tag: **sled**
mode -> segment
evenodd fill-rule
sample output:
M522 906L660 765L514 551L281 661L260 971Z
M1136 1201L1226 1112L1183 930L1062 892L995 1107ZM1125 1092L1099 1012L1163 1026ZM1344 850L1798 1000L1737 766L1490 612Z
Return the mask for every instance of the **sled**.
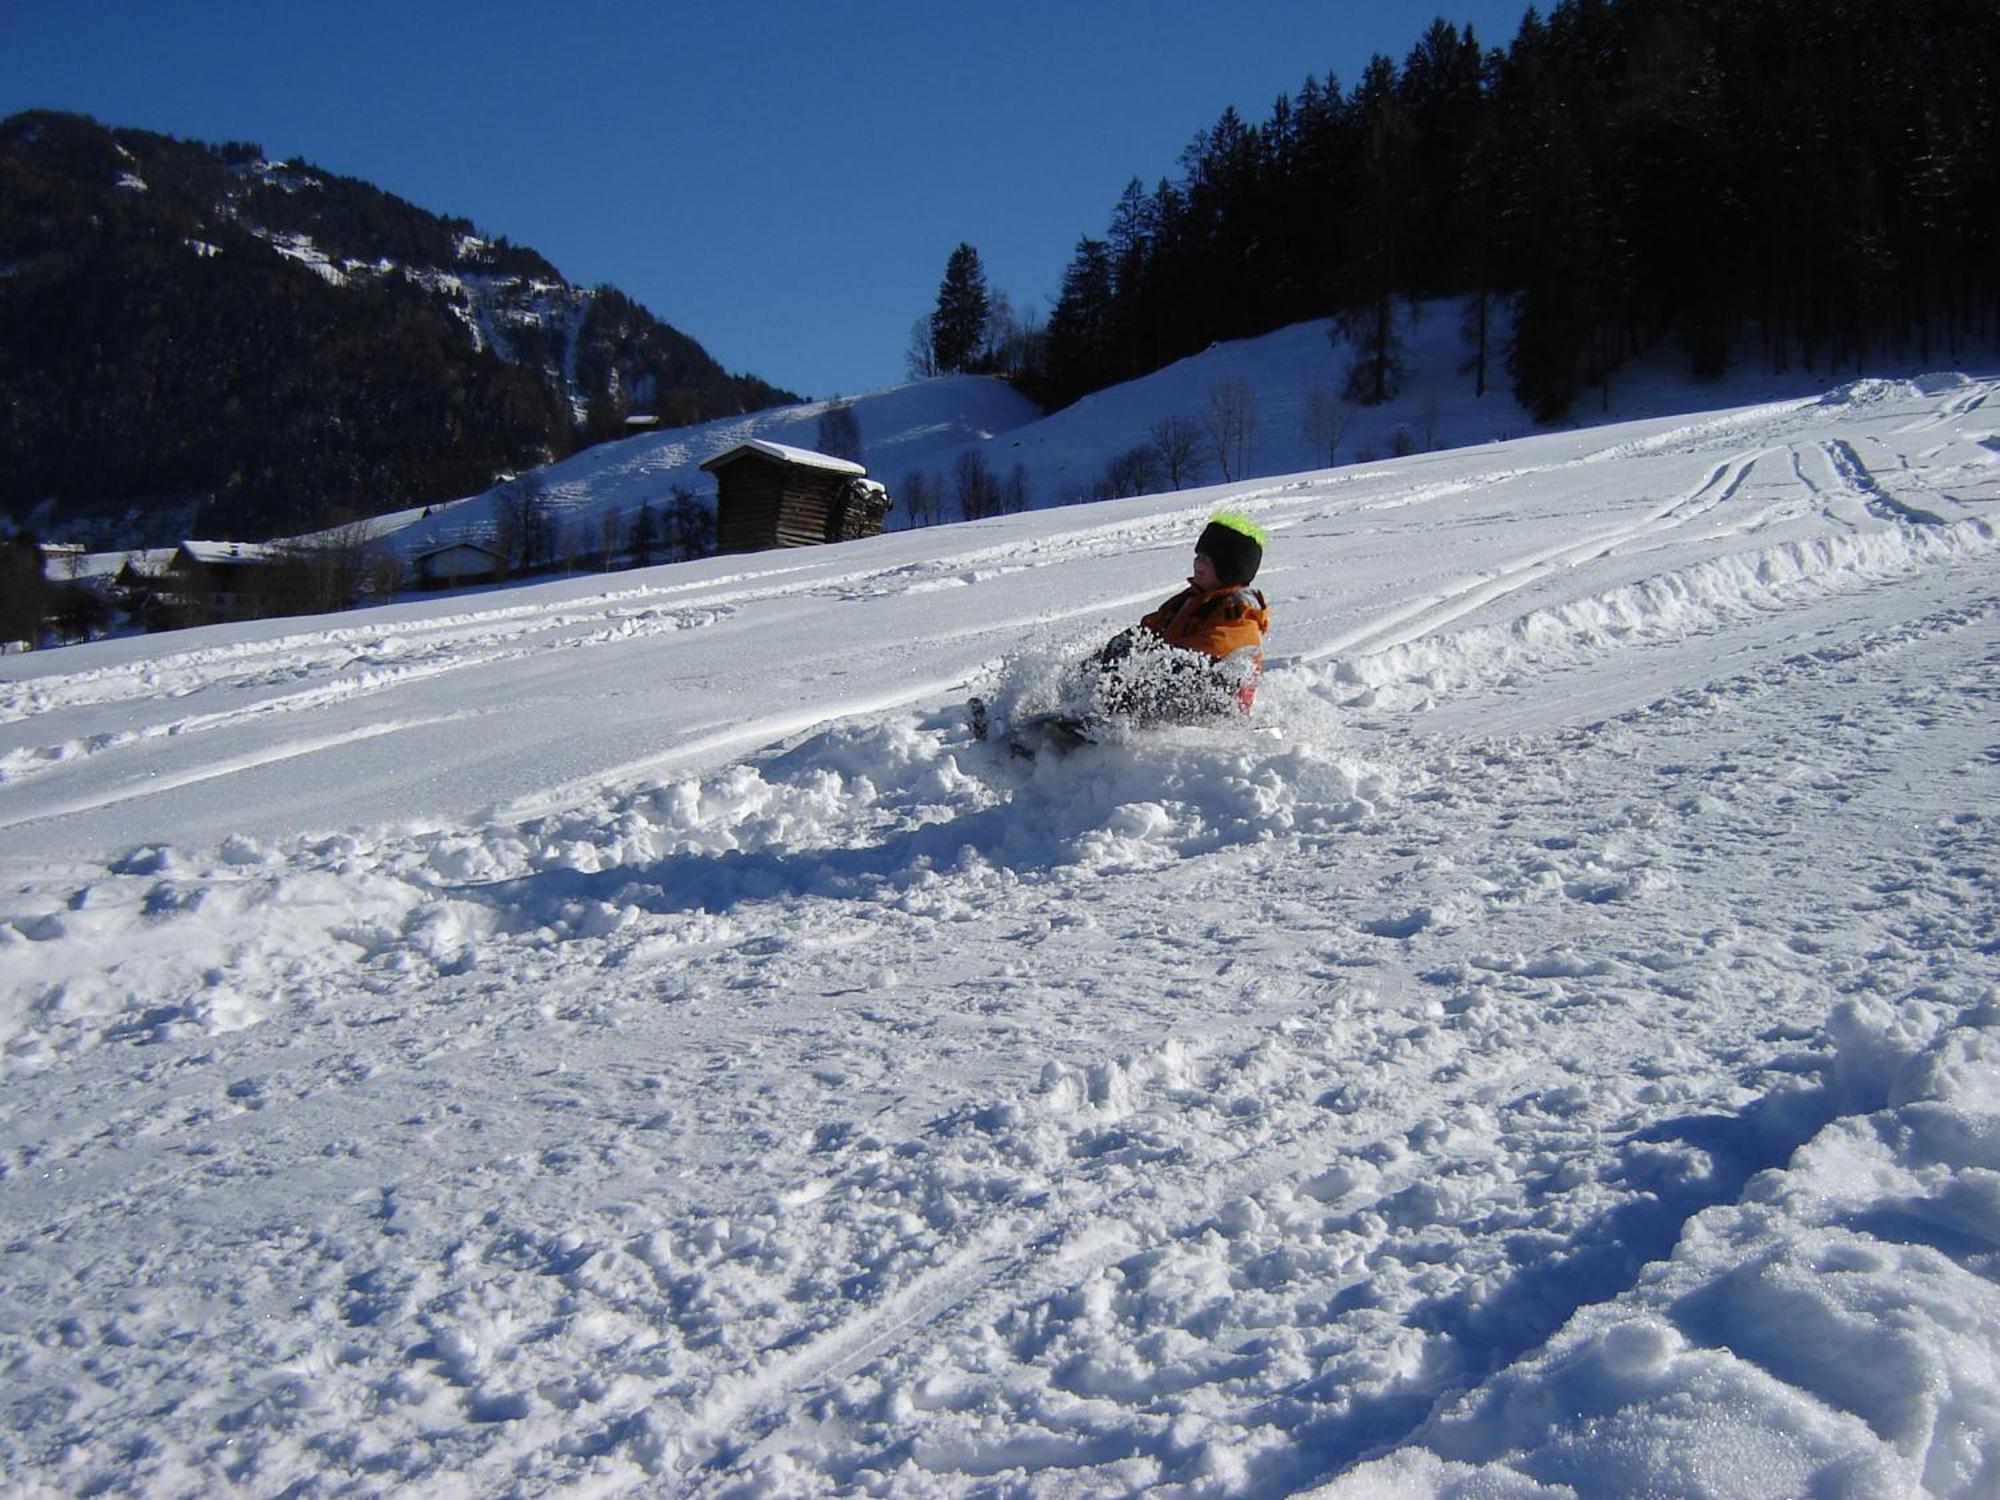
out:
M974 740L1002 745L1016 757L1030 759L1045 751L1064 753L1099 742L1106 726L1102 722L1069 713L1057 712L1037 714L1001 725L997 735L988 707L983 699L975 697L968 701L967 716Z

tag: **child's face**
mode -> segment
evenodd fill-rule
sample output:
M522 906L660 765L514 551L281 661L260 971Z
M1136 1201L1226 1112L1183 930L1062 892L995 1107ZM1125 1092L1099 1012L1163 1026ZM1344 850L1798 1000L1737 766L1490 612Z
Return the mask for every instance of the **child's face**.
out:
M1190 580L1198 587L1204 589L1214 589L1220 587L1221 581L1212 560L1206 554L1196 553Z

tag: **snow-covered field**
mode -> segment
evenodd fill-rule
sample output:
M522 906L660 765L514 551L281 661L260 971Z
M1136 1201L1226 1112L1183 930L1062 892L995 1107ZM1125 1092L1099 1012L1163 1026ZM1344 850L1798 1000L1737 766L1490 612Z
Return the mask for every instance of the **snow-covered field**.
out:
M1892 1495L2000 1492L2000 529L2000 381L1945 376L1086 508L380 609L7 657L0 673L0 1489L69 1494ZM957 711L969 689L1022 690L1177 587L1201 518L1225 497L1271 527L1272 668L1247 729L1164 732L1029 764L973 743Z

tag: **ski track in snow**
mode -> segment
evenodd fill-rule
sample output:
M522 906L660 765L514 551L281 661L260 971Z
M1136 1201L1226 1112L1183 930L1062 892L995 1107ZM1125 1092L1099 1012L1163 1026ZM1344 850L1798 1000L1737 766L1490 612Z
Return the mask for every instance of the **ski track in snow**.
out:
M13 1106L0 1114L0 1475L60 1492L1164 1494L1989 1493L2000 1474L2000 998L1995 961L2000 622L1987 383L1875 384L1604 441L1604 434L1234 487L1288 555L1333 560L1358 591L1281 635L1254 732L1183 730L1020 765L969 741L944 674L885 670L836 695L691 724L666 750L548 786L488 818L90 852L12 882L0 915L1 1037ZM537 602L504 595L442 613L180 650L0 685L0 719L26 728L0 779L35 791L0 827L27 826L121 794L61 780L151 740L253 733L243 754L310 764L358 734L387 738L452 674L582 660L638 637L707 637L773 606L945 599L1181 552L1208 495L937 534L937 557L868 566L837 555ZM1028 622L1085 621L1162 595L1053 589L970 623L941 609L927 641L991 663ZM1495 535L1474 569L1421 539L1383 577L1414 597L1376 607L1365 549L1458 526ZM398 712L323 735L328 710L378 698ZM110 715L95 734L47 741L68 715Z

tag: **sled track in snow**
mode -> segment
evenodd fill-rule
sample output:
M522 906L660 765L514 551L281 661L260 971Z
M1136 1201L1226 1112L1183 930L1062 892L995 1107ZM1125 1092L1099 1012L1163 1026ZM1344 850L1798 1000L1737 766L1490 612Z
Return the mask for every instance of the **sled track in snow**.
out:
M1938 526L1949 524L1946 518L1891 493L1874 474L1851 443L1841 438L1824 442L1821 447L1829 466L1846 488L1861 499L1871 511L1890 519L1911 525Z
M1777 450L1761 448L1742 452L1715 466L1694 490L1630 522L1607 528L1582 540L1522 556L1492 574L1472 579L1367 623L1332 640L1296 654L1296 661L1311 662L1342 654L1370 654L1394 648L1439 631L1469 613L1530 586L1553 573L1583 564L1676 530L1726 505L1739 491L1757 463Z
M318 678L320 685L265 700L234 715L297 710L554 651L578 649L651 635L672 634L714 623L728 614L726 602L691 607L643 607L629 594L558 606L524 606L405 627L386 625L356 626L172 655L151 663L95 669L21 683L0 695L0 723L13 722L57 709L96 706L143 699L181 698L206 689L278 687ZM160 733L210 727L202 715L160 726ZM569 632L548 640L517 644L549 632Z

